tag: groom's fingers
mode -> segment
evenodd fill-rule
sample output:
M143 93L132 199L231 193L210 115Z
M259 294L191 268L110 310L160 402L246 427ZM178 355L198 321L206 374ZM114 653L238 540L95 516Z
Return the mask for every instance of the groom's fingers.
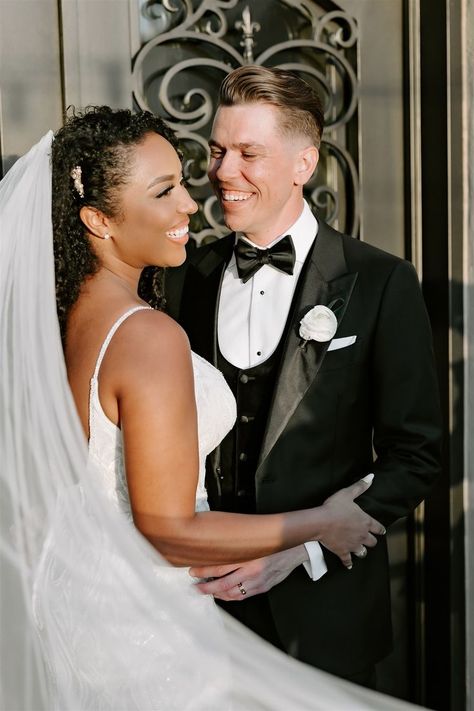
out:
M239 573L234 571L232 574L227 575L204 582L195 584L198 590L199 590L205 594L210 594L215 596L219 596L223 593L227 593L235 588L238 588L238 583L241 582Z
M239 567L238 564L226 564L224 565L219 565L197 566L190 568L189 573L192 577L203 578L219 578L223 576L227 575L235 570Z
M195 583L196 588L202 593L212 595L216 598L221 600L238 602L264 591L263 581L262 576L264 576L265 566L261 560L256 560L243 564L226 575L212 580Z

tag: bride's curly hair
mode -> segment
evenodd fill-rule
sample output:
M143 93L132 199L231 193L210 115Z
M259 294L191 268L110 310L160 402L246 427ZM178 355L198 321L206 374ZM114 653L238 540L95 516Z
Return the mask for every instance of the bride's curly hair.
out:
M134 147L142 142L148 133L154 132L166 138L178 152L178 143L174 133L161 119L146 111L134 113L128 110L114 110L106 106L89 106L82 112L76 112L72 107L63 127L56 133L52 148L52 214L57 310L62 339L64 344L68 313L78 298L82 283L99 269L99 261L87 236L85 227L80 217L80 210L83 205L94 207L109 217L120 216L120 188L126 184L129 175L131 153ZM141 297L155 308L163 308L164 302L162 285L163 269L158 267L148 267L143 270L138 291ZM70 173L79 166L81 175L75 182Z

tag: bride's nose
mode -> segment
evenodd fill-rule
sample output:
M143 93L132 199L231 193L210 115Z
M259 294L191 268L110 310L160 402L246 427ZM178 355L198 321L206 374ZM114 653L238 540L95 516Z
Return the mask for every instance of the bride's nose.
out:
M184 186L180 186L182 187L182 196L179 207L179 212L186 214L194 214L198 209L197 203L193 200L188 191Z

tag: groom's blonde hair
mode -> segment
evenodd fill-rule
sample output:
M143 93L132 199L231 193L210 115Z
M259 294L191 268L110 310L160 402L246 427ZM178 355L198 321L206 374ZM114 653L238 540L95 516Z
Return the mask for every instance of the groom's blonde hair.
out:
M254 65L247 65L236 69L228 74L220 87L219 100L219 106L230 106L257 103L264 103L276 107L279 111L280 120L279 125L282 132L286 135L300 134L309 138L312 144L319 148L324 125L324 114L320 97L312 87L295 73L291 71Z

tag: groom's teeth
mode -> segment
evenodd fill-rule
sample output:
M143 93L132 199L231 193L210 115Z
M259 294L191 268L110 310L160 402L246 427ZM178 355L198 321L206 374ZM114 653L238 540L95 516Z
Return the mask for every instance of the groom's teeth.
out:
M222 191L222 197L224 201L244 201L248 199L252 196L252 193L240 193L228 192Z
M170 231L167 232L167 235L173 239L177 239L181 238L188 233L188 226L185 227L178 230Z

